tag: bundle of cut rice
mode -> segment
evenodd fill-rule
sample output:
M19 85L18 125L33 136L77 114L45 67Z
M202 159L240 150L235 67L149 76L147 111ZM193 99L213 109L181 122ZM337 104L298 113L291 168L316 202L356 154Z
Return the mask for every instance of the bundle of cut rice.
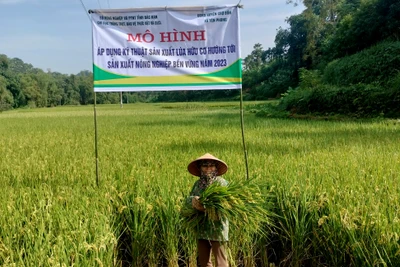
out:
M198 211L189 206L185 206L181 211L185 223L188 228L195 230L198 225L210 224L214 224L214 222L227 219L230 223L231 227L236 228L241 228L245 227L254 231L263 231L263 225L268 224L271 213L267 204L268 197L262 193L258 185L254 182L250 180L231 183L226 186L222 186L217 183L212 184L206 188L201 195L199 200L205 206L205 212Z

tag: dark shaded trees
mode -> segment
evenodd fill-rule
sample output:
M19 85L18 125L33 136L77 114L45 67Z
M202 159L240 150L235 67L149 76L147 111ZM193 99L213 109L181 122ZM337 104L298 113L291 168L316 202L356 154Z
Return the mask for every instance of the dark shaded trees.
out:
M400 39L400 2L396 0L303 0L304 10L301 14L292 16L287 19L289 25L288 29L278 28L275 39L275 47L266 49L261 54L259 46L255 47L251 57L245 59L245 63L250 61L253 56L263 54L261 66L253 63L257 68L244 67L243 84L249 99L265 99L271 97L278 97L290 89L298 87L300 79L299 69L318 70L321 75L327 66L334 60L353 55L384 41L394 42ZM369 80L379 80L379 77L369 77ZM287 1L296 4L301 1Z

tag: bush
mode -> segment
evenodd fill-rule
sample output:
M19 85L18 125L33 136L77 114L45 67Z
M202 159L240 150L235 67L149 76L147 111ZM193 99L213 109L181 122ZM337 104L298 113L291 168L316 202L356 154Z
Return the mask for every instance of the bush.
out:
M328 64L324 71L323 78L324 83L340 86L362 83L367 84L375 83L384 84L388 82L391 78L397 74L400 69L400 41L396 42L384 42L356 54L341 59L335 60Z
M301 88L296 90L290 90L281 100L278 106L280 109L289 111L298 114L317 113L327 115L334 113L354 116L359 117L374 117L378 116L395 117L400 115L400 111L398 107L400 103L400 87L385 87L375 84L365 85L367 84L357 84L349 86L333 86L321 85L317 87L309 89L305 89ZM398 78L392 82L396 83L400 78Z

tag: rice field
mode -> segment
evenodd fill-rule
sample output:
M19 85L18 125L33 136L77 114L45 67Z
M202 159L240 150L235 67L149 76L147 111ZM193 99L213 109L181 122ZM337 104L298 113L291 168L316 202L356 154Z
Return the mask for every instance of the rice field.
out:
M104 105L97 107L99 171L99 186L96 185L96 162L94 150L94 124L93 107L63 107L43 109L23 109L0 113L0 266L196 266L196 239L187 229L182 226L180 212L182 204L196 179L187 172L187 163L207 152L224 160L230 167L224 178L229 181L240 181L247 178L241 133L239 103L228 102L214 103L168 103L148 104ZM273 197L265 200L270 204L274 223L267 237L256 236L245 227L230 233L229 250L231 266L400 266L399 234L400 230L400 122L396 120L345 121L292 120L259 118L249 111L255 103L245 102L244 126L250 178L265 185L263 190Z

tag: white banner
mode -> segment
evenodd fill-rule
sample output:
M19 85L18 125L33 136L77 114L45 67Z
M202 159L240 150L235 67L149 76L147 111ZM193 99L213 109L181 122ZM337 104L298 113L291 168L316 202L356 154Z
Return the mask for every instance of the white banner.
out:
M239 32L239 8L235 5L225 6L191 7L168 7L127 9L91 10L93 38L93 62L94 88L95 92L194 90L229 89L240 89L242 81Z

